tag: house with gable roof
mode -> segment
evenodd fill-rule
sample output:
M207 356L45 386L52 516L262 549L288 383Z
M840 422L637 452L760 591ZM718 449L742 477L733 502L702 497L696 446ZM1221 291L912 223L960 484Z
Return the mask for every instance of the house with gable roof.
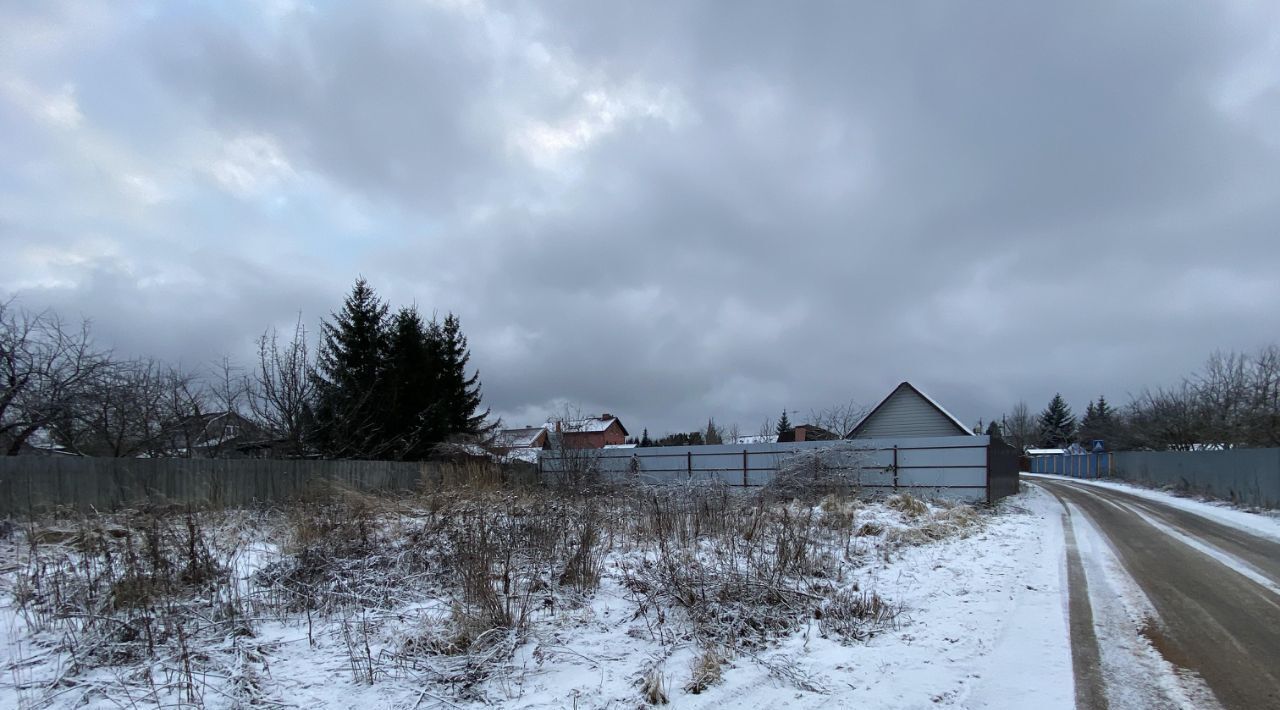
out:
M973 432L935 400L910 383L904 381L854 426L846 435L847 439L973 436Z

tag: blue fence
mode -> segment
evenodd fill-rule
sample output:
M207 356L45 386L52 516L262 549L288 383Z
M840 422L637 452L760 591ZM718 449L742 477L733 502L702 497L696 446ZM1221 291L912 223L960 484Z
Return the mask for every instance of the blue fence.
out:
M1077 478L1099 478L1113 476L1113 462L1111 453L1089 453L1087 454L1068 454L1035 456L1031 458L1031 473L1055 474Z

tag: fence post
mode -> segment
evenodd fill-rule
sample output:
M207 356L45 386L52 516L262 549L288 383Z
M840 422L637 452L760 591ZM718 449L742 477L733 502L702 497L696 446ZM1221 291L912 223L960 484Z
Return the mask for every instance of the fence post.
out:
M692 452L691 450L687 452L687 480L691 480L692 476Z
M748 486L748 451L744 448L743 453L742 484L745 490Z
M899 486L899 474L898 467L899 463L898 446L894 444L893 451L893 461L892 465L893 469L893 486L896 491Z

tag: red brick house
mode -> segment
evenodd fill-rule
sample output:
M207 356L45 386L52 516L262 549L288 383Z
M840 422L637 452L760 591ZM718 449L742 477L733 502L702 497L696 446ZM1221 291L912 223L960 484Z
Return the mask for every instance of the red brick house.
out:
M608 445L624 444L628 433L620 420L608 413L604 413L597 417L593 416L572 420L552 419L546 425L552 447L559 445L557 441L562 441L565 448L589 449L598 449Z

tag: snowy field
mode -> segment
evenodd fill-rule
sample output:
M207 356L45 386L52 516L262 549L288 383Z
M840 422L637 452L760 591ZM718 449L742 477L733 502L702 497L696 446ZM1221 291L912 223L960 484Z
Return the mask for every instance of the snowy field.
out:
M398 707L632 708L655 704L692 708L750 705L790 708L1072 707L1073 696L1062 565L1061 507L1044 492L1029 491L984 510L899 496L871 503L840 492L805 501L732 494L718 489L638 489L593 496L514 492L444 492L389 500L351 494L282 510L187 513L156 511L45 521L4 531L0 561L1 707Z

